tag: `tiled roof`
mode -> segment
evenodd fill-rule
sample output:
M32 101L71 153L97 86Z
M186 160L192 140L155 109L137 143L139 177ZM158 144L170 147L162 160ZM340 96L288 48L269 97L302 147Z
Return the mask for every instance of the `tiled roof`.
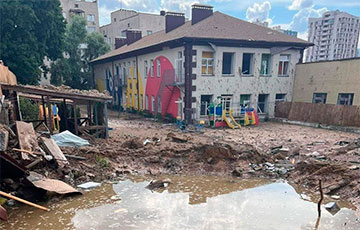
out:
M273 43L274 42L293 43L293 45L304 46L310 46L311 43L295 37L290 36L280 32L248 22L233 17L216 11L213 15L191 26L191 21L188 21L183 25L167 33L163 30L144 37L137 41L129 45L127 45L111 51L91 61L94 62L130 52L166 42L182 38L197 38L233 40L246 41L269 42Z

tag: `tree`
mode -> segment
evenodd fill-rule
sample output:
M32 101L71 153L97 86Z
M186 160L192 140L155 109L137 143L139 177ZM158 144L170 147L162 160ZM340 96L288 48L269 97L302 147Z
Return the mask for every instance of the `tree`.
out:
M65 36L65 53L62 58L58 60L51 65L51 84L58 85L64 84L73 88L84 89L88 89L93 87L92 78L92 70L89 62L93 59L111 50L100 33L96 32L87 35L86 26L86 22L84 18L80 16L71 16L71 23L67 25Z
M45 1L31 0L0 0L0 57L10 69L17 77L18 82L24 84L37 84L40 79L40 65L41 67L45 56L52 60L54 60L61 56L63 48L63 40L66 24L63 18L59 0L49 0Z

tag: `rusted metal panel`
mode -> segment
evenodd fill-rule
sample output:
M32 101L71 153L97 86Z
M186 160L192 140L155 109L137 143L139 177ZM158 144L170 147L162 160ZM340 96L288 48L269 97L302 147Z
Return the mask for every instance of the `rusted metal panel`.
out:
M35 187L43 189L50 192L54 192L60 194L69 194L76 193L81 194L81 192L80 192L71 186L61 181L53 179L49 179L35 172L30 172L30 174L27 178L27 180L31 182Z

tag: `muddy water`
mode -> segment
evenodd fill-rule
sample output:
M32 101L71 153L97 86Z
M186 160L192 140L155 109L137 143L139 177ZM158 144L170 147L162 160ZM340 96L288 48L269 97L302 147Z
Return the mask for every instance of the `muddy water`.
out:
M310 201L303 200L300 195L301 191L296 190L285 182L271 182L264 180L235 180L230 178L208 177L180 177L170 176L172 183L165 189L153 192L144 188L150 179L142 178L133 178L122 181L116 184L105 184L100 188L87 192L82 196L70 197L56 201L52 200L42 205L51 207L52 212L45 212L24 206L10 211L10 220L8 224L0 223L0 229L24 229L29 230L36 229L41 230L50 229L59 230L65 229L88 230L97 229L101 230L108 229L248 229L280 230L314 229L317 218L317 205ZM323 208L319 229L334 229L338 230L345 229L360 229L360 223L352 210L344 203L339 202L341 210L333 216Z

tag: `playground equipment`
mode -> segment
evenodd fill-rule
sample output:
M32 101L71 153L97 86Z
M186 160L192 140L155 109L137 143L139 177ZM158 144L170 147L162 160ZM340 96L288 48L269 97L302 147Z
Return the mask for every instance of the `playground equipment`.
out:
M223 100L219 97L214 100L214 101L210 103L207 110L208 114L209 123L210 127L229 127L233 129L237 128L241 128L242 125L246 126L251 125L258 125L259 121L257 113L255 109L248 106L240 106L236 107L232 106L230 101Z

